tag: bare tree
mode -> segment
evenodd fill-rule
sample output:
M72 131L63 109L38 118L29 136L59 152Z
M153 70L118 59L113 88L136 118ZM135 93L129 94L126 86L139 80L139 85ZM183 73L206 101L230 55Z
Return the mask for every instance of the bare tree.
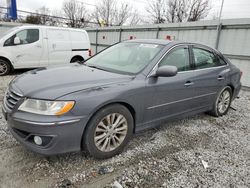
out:
M131 6L129 4L125 3L122 2L120 7L117 7L115 8L114 17L115 15L114 20L114 24L120 26L124 24L125 24L125 23L131 15L130 9L131 11Z
M63 4L63 11L66 17L70 20L69 25L69 26L74 27L82 27L86 26L87 15L87 11L85 7L82 3L78 2L75 0L65 0Z
M28 15L25 20L24 22L26 23L33 24L41 24L41 17L38 15Z
M142 19L141 16L136 12L138 11L133 11L131 14L131 15L128 22L130 26L131 25L132 26L137 25L141 23L142 23Z
M204 18L208 15L210 8L210 0L168 0L167 3L167 11L166 15L167 21L171 23L178 22L193 21L197 21Z
M45 25L50 25L51 20L52 21L50 16L48 15L50 15L50 11L49 8L48 8L44 6L42 7L36 11L39 15L40 19L40 24Z
M188 16L187 21L195 21L205 18L208 14L211 8L210 3L210 1L208 0L191 0L190 3L190 7Z
M96 6L96 8L94 14L95 21L101 26L105 25L108 26L116 25L119 26L124 25L129 19L132 15L131 13L133 9L132 8L128 3L126 3L122 2L119 6L115 0L101 0Z
M164 23L165 21L165 14L166 8L165 4L166 4L165 0L151 0L153 1L148 1L148 7L146 7L146 11L149 13L152 18L153 22L157 24L160 23Z
M94 11L94 16L96 21L100 26L104 25L109 26L114 24L114 21L116 9L116 2L113 0L101 0L96 6L95 13Z
M166 17L167 21L171 23L180 22L186 21L186 20L188 13L188 2L190 1L184 0L168 0L167 3L167 8Z

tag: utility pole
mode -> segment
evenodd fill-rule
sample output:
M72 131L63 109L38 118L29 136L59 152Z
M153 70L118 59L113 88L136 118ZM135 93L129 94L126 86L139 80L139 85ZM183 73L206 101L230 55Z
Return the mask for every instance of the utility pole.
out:
M220 11L219 16L218 25L217 30L219 26L221 21L222 12L224 4L224 0L222 0Z
M221 21L222 12L224 4L224 0L222 0L220 10L218 21L217 28L217 36L216 41L215 48L218 49L219 42L221 29L222 26Z

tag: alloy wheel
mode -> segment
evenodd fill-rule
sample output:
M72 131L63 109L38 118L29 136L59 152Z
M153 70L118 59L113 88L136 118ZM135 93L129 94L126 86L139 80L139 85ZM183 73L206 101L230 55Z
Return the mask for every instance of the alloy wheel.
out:
M217 108L219 112L220 113L222 114L226 112L229 107L230 103L230 97L231 99L230 92L228 90L224 90L219 97L218 101Z
M105 152L109 152L114 150L120 146L123 142L127 134L128 128L128 123L126 119L122 114L116 113L113 113L106 115L98 124L95 130L94 142L96 146L100 151Z
M8 68L6 64L7 63L1 62L0 62L0 75L2 75L6 74L7 70L8 72Z

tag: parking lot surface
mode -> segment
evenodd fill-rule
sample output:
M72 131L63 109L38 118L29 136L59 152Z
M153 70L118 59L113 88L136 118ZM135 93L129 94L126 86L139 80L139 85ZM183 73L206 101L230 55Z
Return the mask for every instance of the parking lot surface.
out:
M158 128L149 130L135 135L129 145L123 153L110 159L104 160L97 160L87 156L83 152L66 154L58 156L46 157L28 151L17 142L15 140L7 129L7 125L0 111L0 187L25 187L29 188L34 187L112 187L113 185L125 187L239 187L250 187L250 92L246 91L241 91L240 98L235 100L231 106L236 110L230 109L228 115L218 118L212 117L206 114L201 114L181 120L173 121L165 124ZM16 75L0 77L0 109L2 106L2 99L7 85Z

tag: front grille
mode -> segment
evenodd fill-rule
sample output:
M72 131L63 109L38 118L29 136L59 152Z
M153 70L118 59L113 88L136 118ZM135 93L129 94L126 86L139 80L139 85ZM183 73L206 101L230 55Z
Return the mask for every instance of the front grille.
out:
M13 110L13 109L19 100L21 99L22 95L17 93L18 92L7 90L4 101L5 105L9 110Z

